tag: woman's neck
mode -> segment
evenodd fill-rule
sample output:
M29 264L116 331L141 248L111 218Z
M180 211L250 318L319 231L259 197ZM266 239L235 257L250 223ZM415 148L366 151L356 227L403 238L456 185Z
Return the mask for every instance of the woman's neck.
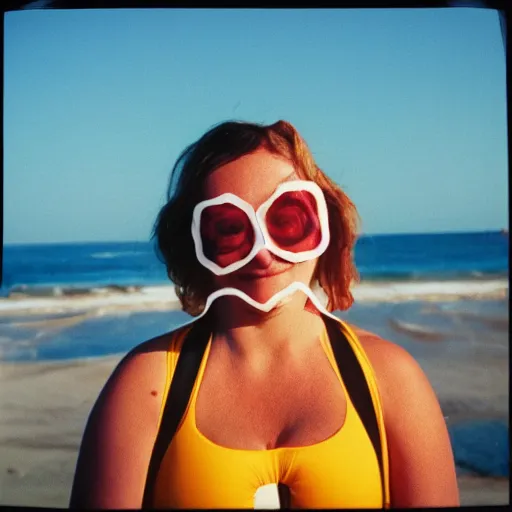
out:
M216 324L216 341L225 345L237 360L262 361L274 359L278 355L285 353L299 354L318 340L324 327L323 321L321 316L314 306L307 305L307 298L298 294L288 302L275 308L268 313L261 312L247 304L241 304L239 298L230 298L218 304L215 312Z

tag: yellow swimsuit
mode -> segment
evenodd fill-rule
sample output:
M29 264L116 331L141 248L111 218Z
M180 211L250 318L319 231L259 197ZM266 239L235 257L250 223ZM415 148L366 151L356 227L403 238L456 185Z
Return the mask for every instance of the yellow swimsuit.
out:
M344 323L340 323L347 339L354 349L368 383L377 414L384 462L384 494L382 489L381 476L377 457L369 437L354 407L338 369L326 331L321 338L322 344L347 396L347 410L344 426L331 437L319 443L303 447L288 447L266 450L246 450L226 448L215 444L199 432L195 423L197 394L201 384L211 344L211 338L204 354L187 409L173 439L166 451L156 477L152 502L154 508L254 508L254 495L261 486L274 483L286 484L290 492L290 507L298 508L387 508L389 504L387 465L387 455L382 414L373 372L356 336ZM165 405L167 393L186 332L180 330L172 339L168 353L168 381L163 401Z

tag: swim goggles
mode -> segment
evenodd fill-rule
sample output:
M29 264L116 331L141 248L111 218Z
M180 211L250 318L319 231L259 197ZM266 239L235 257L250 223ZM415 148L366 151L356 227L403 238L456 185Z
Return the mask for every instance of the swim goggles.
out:
M192 231L196 255L201 264L217 275L223 275L236 271L248 263L261 249L265 248L275 255L289 262L296 263L314 259L318 257L327 249L330 239L327 205L322 190L315 182L301 180L281 183L272 195L255 211L252 206L234 194L228 193L201 202L196 205L193 212Z

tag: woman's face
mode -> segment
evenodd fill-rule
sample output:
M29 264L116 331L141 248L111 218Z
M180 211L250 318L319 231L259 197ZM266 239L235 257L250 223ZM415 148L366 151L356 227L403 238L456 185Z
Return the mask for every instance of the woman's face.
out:
M210 174L204 183L204 199L211 199L225 193L230 193L234 194L252 206L255 210L273 194L278 185L286 181L301 179L295 171L293 165L286 160L270 153L265 150L258 150L220 167ZM229 274L218 276L213 274L215 289L231 287L241 290L255 300L262 303L266 302L277 293L296 281L304 282L309 287L318 259L311 260L299 263L290 263L274 255L266 249L262 249L252 260L243 267Z

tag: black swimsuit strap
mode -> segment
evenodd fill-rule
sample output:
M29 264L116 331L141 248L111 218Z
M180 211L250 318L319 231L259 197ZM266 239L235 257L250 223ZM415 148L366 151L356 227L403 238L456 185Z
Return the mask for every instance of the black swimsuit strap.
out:
M205 316L194 323L187 334L180 352L174 374L165 405L159 430L155 442L149 465L143 499L143 509L151 508L156 480L160 466L166 451L178 428L187 407L191 394L211 333L211 329L207 320Z
M356 410L372 443L374 449L378 460L380 470L383 493L385 497L382 445L377 417L369 387L360 363L353 349L339 325L337 321L325 315L323 315L335 359L347 391Z

